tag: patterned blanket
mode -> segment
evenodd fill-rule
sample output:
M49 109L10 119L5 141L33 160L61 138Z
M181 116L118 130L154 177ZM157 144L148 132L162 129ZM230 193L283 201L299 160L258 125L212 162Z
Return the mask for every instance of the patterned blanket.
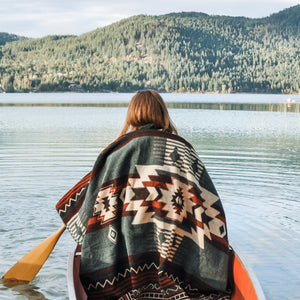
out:
M150 128L144 128L120 138L104 149L97 159L92 171L77 183L57 204L56 208L67 228L77 243L82 245L82 254L80 270L80 278L90 299L190 299L202 296L213 291L226 292L228 277L229 249L224 211L214 186L205 168L192 146L179 136Z

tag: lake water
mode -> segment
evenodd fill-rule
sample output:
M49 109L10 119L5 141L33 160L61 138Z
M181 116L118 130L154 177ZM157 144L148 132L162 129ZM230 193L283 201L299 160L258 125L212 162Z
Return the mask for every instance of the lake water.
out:
M260 282L267 299L277 300L288 299L300 299L300 114L295 112L283 112L200 109L170 109L170 114L180 134L192 144L209 171L223 203L227 219L230 242L252 269ZM125 118L126 107L70 107L52 106L38 107L0 106L0 277L22 257L62 225L61 221L55 209L55 205L65 192L90 170L99 152L117 136ZM0 300L29 299L68 299L66 274L68 253L74 250L75 243L65 231L47 261L34 280L29 284L6 288L0 281ZM117 102L129 102L131 94L0 94L0 103L51 103L71 103L73 98L76 103L96 101L108 102L113 99ZM167 101L206 102L208 98L213 102L285 103L287 95L164 95ZM293 98L300 99L298 94Z

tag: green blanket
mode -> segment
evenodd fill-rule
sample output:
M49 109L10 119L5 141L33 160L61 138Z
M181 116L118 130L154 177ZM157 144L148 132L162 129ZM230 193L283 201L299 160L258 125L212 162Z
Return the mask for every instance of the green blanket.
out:
M226 292L228 277L229 250L225 217L221 202L207 171L192 146L181 137L145 126L147 127L119 138L110 145L98 156L92 171L76 184L57 204L57 209L66 226L77 243L82 245L82 254L80 270L80 278L90 299L191 299L213 291Z

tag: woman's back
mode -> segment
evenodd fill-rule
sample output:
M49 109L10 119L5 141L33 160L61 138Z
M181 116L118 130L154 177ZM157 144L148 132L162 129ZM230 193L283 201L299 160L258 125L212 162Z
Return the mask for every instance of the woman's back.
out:
M229 255L225 215L218 195L203 165L191 145L179 136L165 132L149 124L118 139L102 152L95 163L93 171L75 186L57 205L57 209L76 241L82 245L81 280L90 299L189 299L217 290L226 293Z

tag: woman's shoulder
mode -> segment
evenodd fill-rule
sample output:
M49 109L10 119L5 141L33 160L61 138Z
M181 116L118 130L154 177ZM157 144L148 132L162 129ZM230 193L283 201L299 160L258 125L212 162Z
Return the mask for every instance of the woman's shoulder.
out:
M159 129L146 128L144 129L139 130L132 132L131 132L123 136L116 140L122 143L126 143L132 141L136 140L134 139L145 140L152 139L156 138L164 140L172 141L183 144L189 148L193 148L191 144L184 138L181 136L174 133L168 131L164 131Z
M168 131L164 131L160 129L151 127L150 126L146 126L138 130L127 133L121 136L116 139L105 148L100 154L111 153L116 151L126 146L130 148L130 147L134 148L143 144L153 144L150 142L167 143L171 143L187 147L188 148L193 149L193 147L186 139L181 136Z

